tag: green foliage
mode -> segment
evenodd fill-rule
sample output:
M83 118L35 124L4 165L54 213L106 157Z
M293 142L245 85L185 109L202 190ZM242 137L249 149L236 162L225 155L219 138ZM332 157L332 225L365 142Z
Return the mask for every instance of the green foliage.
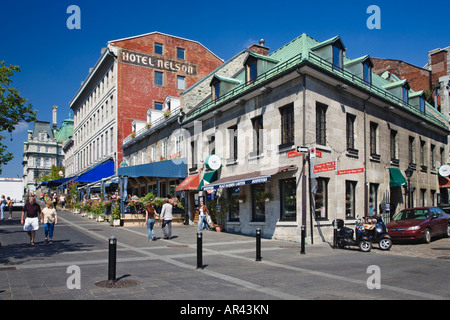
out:
M9 67L5 66L3 59L0 63L0 132L8 132L11 136L11 140L16 125L20 122L31 122L36 121L36 115L37 111L33 111L31 104L27 104L28 100L22 97L17 89L11 86L12 82L11 78L15 72L20 72L20 68L18 66L10 65ZM6 146L1 143L5 136L0 135L0 174L1 172L1 166L7 164L14 157L12 153L8 152Z

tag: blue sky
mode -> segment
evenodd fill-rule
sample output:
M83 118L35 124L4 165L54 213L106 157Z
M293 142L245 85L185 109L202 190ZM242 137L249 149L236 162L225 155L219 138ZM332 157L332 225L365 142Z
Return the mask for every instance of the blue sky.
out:
M53 105L58 105L58 125L70 115L69 103L95 63L100 56L100 50L111 40L157 31L198 41L226 61L239 51L263 38L272 52L303 33L321 41L340 35L347 49L346 55L352 59L369 53L370 57L399 59L422 67L427 63L427 52L434 48L450 46L450 28L448 24L448 8L421 1L387 1L383 0L363 1L296 1L288 0L248 2L231 0L223 2L207 1L133 1L29 0L3 1L0 7L0 60L5 60L5 64L19 65L22 72L13 76L14 84L38 111L38 120L51 121L51 109ZM26 131L32 128L32 124L18 126L12 137L13 141L4 141L15 157L3 170L1 177L23 177L22 163L23 143L26 139ZM70 15L66 12L69 5L77 5L81 11L81 30L69 30L65 24ZM381 29L367 29L366 22L371 15L365 12L370 5L377 5L381 11Z

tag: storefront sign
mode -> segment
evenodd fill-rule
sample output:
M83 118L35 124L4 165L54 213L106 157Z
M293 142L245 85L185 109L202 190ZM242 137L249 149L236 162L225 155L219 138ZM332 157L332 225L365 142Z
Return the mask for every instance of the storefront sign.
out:
M265 183L270 181L270 176L263 176L261 177L254 178L252 179L240 180L228 182L226 182L209 186L205 186L204 185L203 190L219 189L226 188L235 188L241 186L254 184Z
M119 58L119 62L131 64L145 67L149 68L162 70L166 71L179 72L184 73L190 75L197 75L197 66L194 64L182 61L169 59L159 56L155 56L143 53L122 49Z

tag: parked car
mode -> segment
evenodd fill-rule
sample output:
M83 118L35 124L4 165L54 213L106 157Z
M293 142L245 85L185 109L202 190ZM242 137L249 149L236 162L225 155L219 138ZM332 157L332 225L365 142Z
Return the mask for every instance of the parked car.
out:
M432 237L442 235L450 238L450 215L446 214L441 208L435 207L418 207L414 208L408 208L397 213L387 225L389 235L394 240L421 240L426 243L430 243Z
M439 204L438 207L442 209L445 213L450 215L450 204Z

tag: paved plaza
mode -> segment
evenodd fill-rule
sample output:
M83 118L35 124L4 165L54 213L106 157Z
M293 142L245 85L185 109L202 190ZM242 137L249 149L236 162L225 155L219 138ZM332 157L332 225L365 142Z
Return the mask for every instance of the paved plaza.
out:
M163 240L160 226L155 224L158 241L147 241L147 231L145 227L112 227L108 224L94 221L68 211L59 211L53 243L45 243L42 225L37 234L35 247L29 246L27 235L20 224L19 213L15 213L15 219L0 221L0 300L109 300L122 299L131 300L248 301L296 300L363 299L398 299L402 300L419 299L449 299L450 239L436 239L429 245L410 244L402 245L395 244L390 252L383 252L375 247L369 254L350 249L332 249L329 243L306 245L306 254L300 254L300 243L266 239L262 238L261 261L256 261L256 238L223 232L203 231L203 268L197 268L197 226L173 225L173 239ZM117 237L117 256L116 273L118 286L103 285L108 278L108 239L112 236ZM369 288L371 272L369 266L377 266L381 272L381 288Z

